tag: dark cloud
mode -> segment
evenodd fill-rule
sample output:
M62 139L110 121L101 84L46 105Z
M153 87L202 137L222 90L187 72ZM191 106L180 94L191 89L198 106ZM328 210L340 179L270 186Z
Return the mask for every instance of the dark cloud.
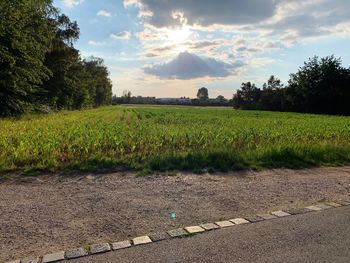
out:
M144 17L146 22L158 28L165 27L179 26L186 21L188 25L193 25L210 26L215 24L220 25L241 25L239 31L254 31L267 30L271 32L270 35L283 35L283 38L294 40L305 38L331 35L335 33L337 25L344 23L350 22L350 0L238 0L132 0L132 2L138 2L145 13L153 15Z
M292 31L295 35L285 36L291 40L296 40L300 38L305 38L322 36L326 36L335 33L335 27L342 23L350 21L350 1L338 0L312 0L305 1L301 4L298 0L281 0L280 3L281 7L285 7L286 2L294 4L293 8L289 12L285 12L283 16L278 20L272 23L249 26L250 30L255 31L261 29L273 30L269 35L284 34Z
M236 70L244 66L244 62L237 62L233 64L226 63L212 58L208 58L200 57L194 54L188 52L184 52L179 54L176 58L169 62L165 63L148 66L143 69L145 73L157 76L163 79L180 79L185 80L198 78L203 77L226 77L235 74Z
M175 48L177 46L175 45L167 45L169 46L165 46L153 49L153 51L158 52L170 51L171 50Z
M202 49L204 48L216 46L220 44L218 41L199 41L201 42L189 43L190 48L193 49Z
M222 41L203 41L193 42L189 41L182 44L180 44L188 50L202 50L208 48L213 48L218 47L224 42ZM173 51L179 47L179 45L166 45L168 46L164 46L156 48L150 49L146 54L145 52L145 57L154 57L166 55Z
M151 58L156 57L159 55L154 53L149 52L151 53L147 53L146 52L145 57Z
M196 24L204 26L208 26L216 24L226 25L239 24L246 24L255 23L266 19L270 17L275 13L277 4L280 0L213 0L160 0L138 0L144 10L152 13L153 15L147 18L147 22L156 27L168 27L181 25L184 18L190 26ZM183 13L183 17L175 14Z

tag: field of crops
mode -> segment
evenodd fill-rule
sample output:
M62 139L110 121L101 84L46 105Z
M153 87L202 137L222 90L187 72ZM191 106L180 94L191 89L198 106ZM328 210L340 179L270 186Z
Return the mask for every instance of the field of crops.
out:
M271 167L301 167L313 165L340 165L350 163L350 117L321 116L292 113L280 113L249 111L238 111L226 108L157 107L135 106L116 106L84 111L64 112L48 115L27 116L20 119L0 119L0 171L42 172L72 169L89 170L104 168L112 169L119 166L128 167L145 172L153 171L188 170L198 172L205 170L213 171L217 170L224 171L237 169Z

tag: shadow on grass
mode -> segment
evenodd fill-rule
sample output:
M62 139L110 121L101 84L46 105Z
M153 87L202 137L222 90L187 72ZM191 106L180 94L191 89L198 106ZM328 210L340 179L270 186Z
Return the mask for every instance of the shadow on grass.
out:
M221 171L226 172L230 170L241 170L249 168L248 164L240 155L232 153L218 152L212 153L191 153L165 157L155 158L148 162L148 167L150 171L159 171L161 172L177 170L182 171L192 171L196 173L201 173L205 170Z
M206 172L213 173L218 172L239 171L251 169L258 170L266 168L283 168L298 169L319 166L340 166L350 164L350 148L335 146L319 146L300 145L284 147L274 146L267 149L257 149L244 152L230 151L220 151L185 153L177 153L170 155L158 156L143 162L135 160L131 163L124 163L109 157L99 156L86 160L80 160L66 165L62 164L54 167L42 165L32 166L25 169L12 171L16 174L23 175L37 176L51 174L57 174L61 176L77 176L88 173L99 174L118 172L138 171L139 176L156 174L175 175L177 171L193 172L199 174ZM0 172L0 178L5 178L12 172Z
M298 169L303 168L323 165L328 166L336 166L348 164L350 163L350 149L346 148L329 146L314 146L312 147L289 147L273 149L268 150L261 153L257 152L258 153L252 155L252 164L262 168L285 168Z
M197 173L203 173L204 171L213 172L219 171L224 172L236 170L240 170L253 169L257 170L265 168L282 168L297 169L306 168L324 165L327 166L336 166L345 165L350 163L350 149L338 147L326 146L304 147L300 146L298 147L278 147L265 150L252 150L244 153L232 152L227 152L193 153L174 155L164 157L154 158L148 162L145 174L151 173L155 171L161 172L178 170L179 171L191 171Z

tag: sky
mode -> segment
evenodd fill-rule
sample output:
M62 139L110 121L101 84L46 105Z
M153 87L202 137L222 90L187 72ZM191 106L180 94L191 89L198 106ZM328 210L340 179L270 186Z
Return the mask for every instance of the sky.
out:
M55 6L79 24L81 35L76 44L83 58L94 56L103 58L109 70L113 85L113 94L120 96L124 90L130 90L133 96L178 97L195 97L199 88L208 87L210 97L214 98L221 94L230 99L243 82L251 81L259 87L273 74L287 84L290 74L295 72L310 58L316 55L320 57L331 55L342 58L344 67L350 67L350 0L344 0L128 0L54 0Z

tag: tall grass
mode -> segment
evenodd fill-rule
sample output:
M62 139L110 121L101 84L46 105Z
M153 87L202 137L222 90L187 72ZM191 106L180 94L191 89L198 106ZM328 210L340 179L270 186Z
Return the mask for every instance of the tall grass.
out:
M44 116L40 115L27 116L20 119L0 119L0 171L53 171L69 169L92 170L103 168L111 168L122 165L136 169L161 170L187 170L198 171L204 169L226 171L236 169L271 167L303 167L313 165L340 165L350 163L350 117L344 117L313 115L290 113L280 113L249 111L238 111L230 109L179 107L148 107L116 106L84 111L64 112Z

